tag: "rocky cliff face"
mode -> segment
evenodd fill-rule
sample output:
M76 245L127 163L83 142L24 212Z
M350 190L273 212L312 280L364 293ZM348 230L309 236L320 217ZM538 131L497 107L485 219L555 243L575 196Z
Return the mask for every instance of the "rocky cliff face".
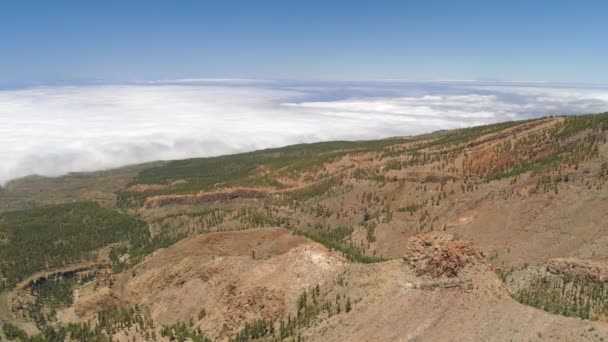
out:
M483 258L483 254L471 241L457 240L454 236L440 233L430 233L411 237L406 246L406 254L404 258L420 275L427 274L437 277L443 276L456 277L461 270L469 264L480 262Z
M546 266L548 272L558 275L566 275L582 277L591 280L591 281L603 283L608 282L608 266L604 263L590 261L571 258L559 258L550 260L549 261Z

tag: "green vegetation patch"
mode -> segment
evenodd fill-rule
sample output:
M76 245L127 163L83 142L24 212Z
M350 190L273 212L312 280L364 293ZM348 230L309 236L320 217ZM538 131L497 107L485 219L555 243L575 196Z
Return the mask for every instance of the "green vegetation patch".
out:
M542 309L551 313L594 320L608 316L608 284L600 282L584 277L573 275L557 276L548 275L537 277L525 288L519 290L514 296L519 302Z
M97 249L113 243L123 242L130 246L142 246L148 243L149 233L145 222L115 211L101 207L94 203L82 202L78 203L56 205L0 214L0 280L0 289L11 288L17 283L38 272L66 266L72 264L95 259Z
M76 278L73 274L62 277L55 277L43 280L32 286L31 293L35 299L28 308L28 314L35 322L39 329L44 329L48 322L54 322L57 318L57 310L63 308L67 307L73 304L73 292L77 282ZM79 279L84 282L91 280L94 275L91 274Z

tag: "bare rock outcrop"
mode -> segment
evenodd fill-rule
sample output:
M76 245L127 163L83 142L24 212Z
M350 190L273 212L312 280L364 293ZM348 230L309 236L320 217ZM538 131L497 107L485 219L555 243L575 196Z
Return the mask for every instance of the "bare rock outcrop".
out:
M241 188L224 191L209 192L187 195L161 195L150 197L146 199L144 205L146 208L159 207L172 204L185 205L191 205L221 201L231 200L239 198L257 199L267 197L269 192L253 189Z
M572 258L558 258L552 259L547 263L547 271L553 274L560 275L573 275L582 277L597 282L608 282L608 265L587 260L583 260Z
M428 274L434 277L439 277L443 276L454 277L458 275L459 271L467 265L473 263L483 260L483 253L468 240L457 240L454 236L447 234L433 233L414 236L409 239L407 243L405 259L416 271L418 275Z
M13 313L16 317L23 318L28 317L27 313L35 300L34 296L27 291L20 290L22 291L17 291L14 295L11 300L11 309Z

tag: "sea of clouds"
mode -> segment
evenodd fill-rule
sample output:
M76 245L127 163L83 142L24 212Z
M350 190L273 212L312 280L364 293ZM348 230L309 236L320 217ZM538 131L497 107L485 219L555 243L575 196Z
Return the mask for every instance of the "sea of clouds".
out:
M575 114L608 111L608 86L534 83L464 82L405 82L397 81L336 83L320 82L286 82L255 80L215 79L189 79L116 84L59 85L0 89L0 185L13 178L34 174L53 176L75 171L90 171L149 161L218 155L298 143L335 140L373 139L417 134L432 131L559 114Z

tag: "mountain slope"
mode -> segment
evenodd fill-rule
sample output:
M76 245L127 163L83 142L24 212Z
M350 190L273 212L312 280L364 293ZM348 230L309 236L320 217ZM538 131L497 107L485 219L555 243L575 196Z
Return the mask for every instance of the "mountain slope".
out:
M485 340L534 339L598 340L605 335L606 324L588 321L608 318L608 286L603 277L589 277L579 271L583 266L555 268L557 258L568 258L568 265L596 265L599 270L607 264L608 188L608 114L552 117L375 141L337 142L298 145L228 156L161 162L90 174L75 174L57 178L29 178L13 181L0 192L0 209L25 209L24 215L38 216L35 206L89 200L148 224L138 244L122 238L98 249L107 254L99 269L59 275L59 279L43 279L29 287L12 291L0 307L0 316L25 327L30 315L62 323L72 332L103 334L123 339L155 333L157 339L182 336L197 340L210 338L246 340L275 337L316 340ZM486 256L458 266L454 274L420 274L407 251L413 237L446 235L454 246L469 240ZM75 294L66 299L55 294L55 282L68 281ZM445 251L448 260L470 260L455 247ZM554 313L585 318L581 320L551 314L517 303L515 299ZM14 309L1 309L19 303L23 318L16 319ZM52 273L57 264L44 264L38 270ZM537 284L563 290L561 297ZM77 265L79 260L65 259L64 266ZM46 321L28 331L44 330ZM0 236L0 244L12 242ZM434 263L444 260L435 255Z

